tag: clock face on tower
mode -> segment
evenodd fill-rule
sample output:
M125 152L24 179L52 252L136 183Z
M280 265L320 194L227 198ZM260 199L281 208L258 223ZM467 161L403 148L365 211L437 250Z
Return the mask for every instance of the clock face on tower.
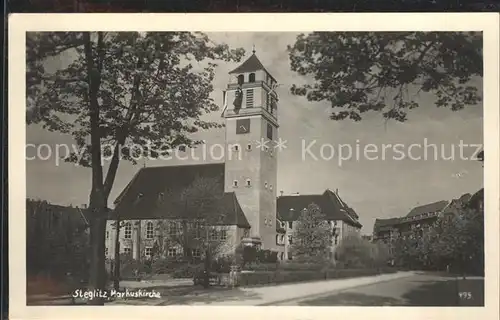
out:
M236 123L236 134L242 134L249 133L250 131L250 119L238 119Z

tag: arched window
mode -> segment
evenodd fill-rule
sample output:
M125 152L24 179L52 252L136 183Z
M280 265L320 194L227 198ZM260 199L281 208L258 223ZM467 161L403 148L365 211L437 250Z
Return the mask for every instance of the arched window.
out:
M130 222L128 222L125 224L124 231L124 238L126 239L130 239L132 235L132 227Z
M255 73L250 73L249 76L249 81L250 83L255 82Z
M244 82L244 75L240 75L237 77L238 83L238 85L242 85Z
M150 220L146 225L146 238L148 239L152 239L154 234L154 229L153 224Z

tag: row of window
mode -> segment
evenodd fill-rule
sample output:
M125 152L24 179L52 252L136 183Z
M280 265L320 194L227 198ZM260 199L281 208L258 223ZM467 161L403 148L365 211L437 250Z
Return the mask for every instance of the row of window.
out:
M271 192L273 189L273 185L266 182L264 184L264 188L267 189L269 189ZM250 187L252 186L251 181L250 179L246 179L246 183L245 185L246 187ZM238 180L234 180L233 183L233 187L236 188L240 185L239 184Z
M269 74L266 73L266 83L271 87L273 87L274 82L272 78ZM248 81L249 83L253 83L256 81L256 77L255 73L250 73L248 76ZM241 85L245 83L245 78L243 74L239 74L237 78L238 84Z
M226 230L212 230L211 233L215 235L210 237L213 240L226 240L227 237ZM154 239L154 224L151 222L147 222L146 227L146 239ZM130 222L127 222L124 227L124 239L131 239L132 235L132 227ZM169 226L169 234L178 234L181 230L180 226L176 223L171 223ZM192 223L192 227L197 230L200 228L199 223ZM106 238L109 238L109 230L106 233Z
M271 157L274 155L273 149L266 145L267 146L263 146L263 151L265 151L269 153ZM233 145L232 148L233 151L238 152L240 151L240 145ZM251 151L252 149L252 144L250 143L248 143L246 147L246 151Z
M181 252L181 251L176 248L169 248L167 251L167 256L172 257L174 257L182 253ZM201 250L199 249L192 249L192 256L198 258L196 257L201 257ZM146 247L144 253L146 257L151 257L152 255L152 247ZM123 253L129 255L133 252L132 251L130 247L124 247L123 249ZM105 255L107 256L109 252L109 250L106 246L105 251Z

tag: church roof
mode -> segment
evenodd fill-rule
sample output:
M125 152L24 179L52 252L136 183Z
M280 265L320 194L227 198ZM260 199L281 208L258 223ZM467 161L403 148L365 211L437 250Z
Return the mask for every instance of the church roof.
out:
M181 210L175 207L176 201L159 201L160 197L163 196L166 190L174 191L180 191L189 185L198 177L208 177L220 179L220 190L213 190L216 195L219 191L221 195L220 209L221 220L218 220L218 224L232 225L237 225L244 228L249 228L250 226L240 206L234 193L224 193L224 173L225 167L224 163L218 163L214 164L189 165L173 166L151 167L140 169L114 202L116 207L114 211L122 219L169 219L182 218Z
M351 225L360 227L362 226L357 219L357 215L352 208L349 208L340 198L337 194L327 189L323 194L307 195L279 196L277 200L277 213L280 220L285 221L294 221L298 219L302 210L311 204L314 203L319 206L321 210L326 216L328 220L341 220Z
M229 74L240 73L251 72L260 70L264 70L265 71L275 80L272 76L266 69L254 53L248 58L248 59L239 66L233 70L229 72Z

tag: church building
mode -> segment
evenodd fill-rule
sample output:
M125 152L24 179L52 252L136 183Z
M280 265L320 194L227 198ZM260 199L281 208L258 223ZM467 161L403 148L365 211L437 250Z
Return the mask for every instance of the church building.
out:
M179 232L179 221L184 220L183 211L158 205L165 196L165 190L180 190L188 186L199 177L209 177L220 180L220 190L212 190L220 195L221 205L218 209L219 220L213 223L215 230L208 235L211 239L225 242L229 254L239 244L255 246L276 252L280 260L292 259L288 253L292 239L293 225L301 211L313 202L319 205L328 218L334 231L340 227L346 236L348 232L358 232L361 227L357 214L342 201L336 192L328 190L318 195L307 195L277 196L278 151L274 148L279 138L277 81L260 62L254 51L252 55L238 67L230 72L230 80L224 93L222 115L225 122L225 162L141 168L115 200L114 214L118 216L123 226L119 232L120 252L129 253L136 259L151 257L154 247L158 245L158 225L167 221L169 232ZM108 221L106 232L106 258L114 259L116 230L114 221ZM166 256L175 256L183 254L179 245L165 249ZM194 257L202 254L198 248L191 248ZM338 245L341 239L333 237L332 246Z

